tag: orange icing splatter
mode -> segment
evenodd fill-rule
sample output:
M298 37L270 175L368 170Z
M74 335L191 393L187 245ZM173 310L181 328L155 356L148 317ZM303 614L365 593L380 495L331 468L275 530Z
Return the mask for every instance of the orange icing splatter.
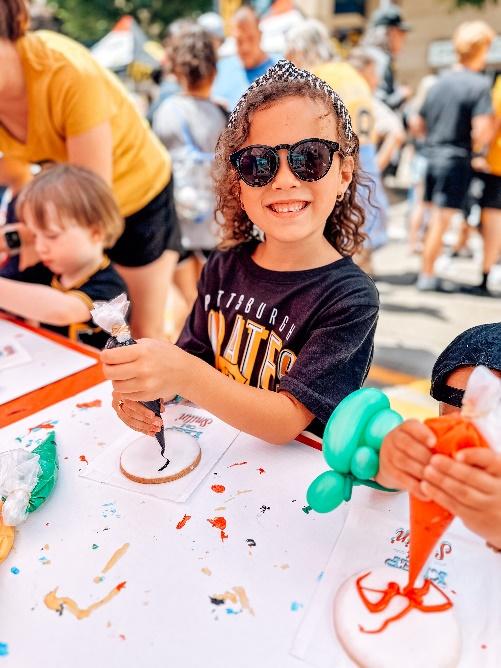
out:
M76 407L82 409L82 408L86 408L101 407L102 403L102 401L98 399L99 400L95 400L88 402L78 403L77 402Z
M216 517L213 519L207 519L208 522L214 527L220 530L220 536L222 541L228 538L228 534L225 533L226 525L226 519L223 517Z
M216 484L211 486L212 491L219 494L224 492L226 489L224 485L223 485Z
M177 529L179 530L182 529L191 518L191 516L185 514L181 520L177 523L176 528Z

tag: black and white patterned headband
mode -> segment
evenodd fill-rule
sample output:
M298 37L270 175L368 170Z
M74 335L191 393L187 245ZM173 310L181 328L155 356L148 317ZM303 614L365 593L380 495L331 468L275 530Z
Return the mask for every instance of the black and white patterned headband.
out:
M239 115L244 107L249 93L257 88L272 82L281 82L304 81L313 88L322 91L332 101L336 114L342 121L345 135L351 145L345 153L350 155L355 149L357 144L356 135L353 130L350 115L345 105L338 94L326 83L320 78L305 70L297 68L294 64L287 60L283 59L268 69L266 73L255 80L242 96L230 116L228 123L229 127L234 128L237 124Z

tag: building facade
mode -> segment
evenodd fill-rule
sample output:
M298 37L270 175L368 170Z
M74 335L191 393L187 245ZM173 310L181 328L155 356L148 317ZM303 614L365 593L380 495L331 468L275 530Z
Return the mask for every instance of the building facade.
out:
M475 20L484 20L493 28L498 35L489 55L488 69L501 73L501 4L496 5L488 2L483 9L469 8L456 9L454 0L403 0L391 3L384 0L296 0L298 6L305 14L319 19L325 23L333 33L342 37L351 31L363 30L369 18L375 9L392 4L399 6L406 21L410 23L413 29L408 35L405 46L396 64L399 80L403 84L407 84L415 89L423 76L453 63L454 57L451 41L452 34L457 26L464 21Z

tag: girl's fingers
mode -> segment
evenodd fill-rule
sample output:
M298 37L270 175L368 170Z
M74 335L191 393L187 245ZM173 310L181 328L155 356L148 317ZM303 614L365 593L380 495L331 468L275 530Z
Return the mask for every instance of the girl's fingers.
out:
M495 452L487 448L466 448L457 453L455 460L473 466L485 469L489 473L497 477L501 477L501 454Z
M470 486L469 484L461 482L443 473L430 464L429 466L425 467L424 476L425 482L429 483L437 488L454 500L462 505L470 508L479 509L487 506L489 502L489 497L485 494Z
M456 461L451 458L444 455L437 454L433 456L429 464L440 473L477 490L485 494L494 494L499 483L497 479L485 471L467 464Z
M407 474L418 480L422 479L424 475L424 470L427 462L422 463L413 459L407 454L396 448L391 457L391 462L393 466L403 473Z
M118 416L125 424L138 431L151 435L155 434L161 429L162 425L159 419L150 411L141 405L139 411L135 402L126 401L113 397L112 405Z
M399 428L400 432L404 432L414 440L419 442L428 447L433 447L436 442L436 437L431 429L419 421L414 419L403 422Z
M101 350L100 357L102 363L108 365L119 365L132 362L137 360L141 352L142 351L133 345Z
M427 500L432 500L450 512L455 515L463 516L469 509L441 489L427 481L423 480L420 485L422 491L425 495Z
M400 471L394 476L399 482L401 487L407 490L411 494L415 496L419 499L425 501L429 499L425 494L421 488L419 480Z
M432 455L431 451L428 447L417 441L411 436L401 433L398 439L394 441L392 445L395 451L400 453L406 457L414 460L422 465L426 465L429 461Z
M115 381L135 380L138 373L137 364L130 362L132 363L117 364L113 365L103 364L103 373L108 380Z

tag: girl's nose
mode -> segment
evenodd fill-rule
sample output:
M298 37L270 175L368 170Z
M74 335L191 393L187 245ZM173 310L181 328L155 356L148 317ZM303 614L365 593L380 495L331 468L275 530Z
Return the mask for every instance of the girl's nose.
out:
M293 173L290 168L287 158L287 149L283 149L279 151L280 161L278 170L271 184L272 188L278 190L285 190L296 187L300 184L299 180Z

